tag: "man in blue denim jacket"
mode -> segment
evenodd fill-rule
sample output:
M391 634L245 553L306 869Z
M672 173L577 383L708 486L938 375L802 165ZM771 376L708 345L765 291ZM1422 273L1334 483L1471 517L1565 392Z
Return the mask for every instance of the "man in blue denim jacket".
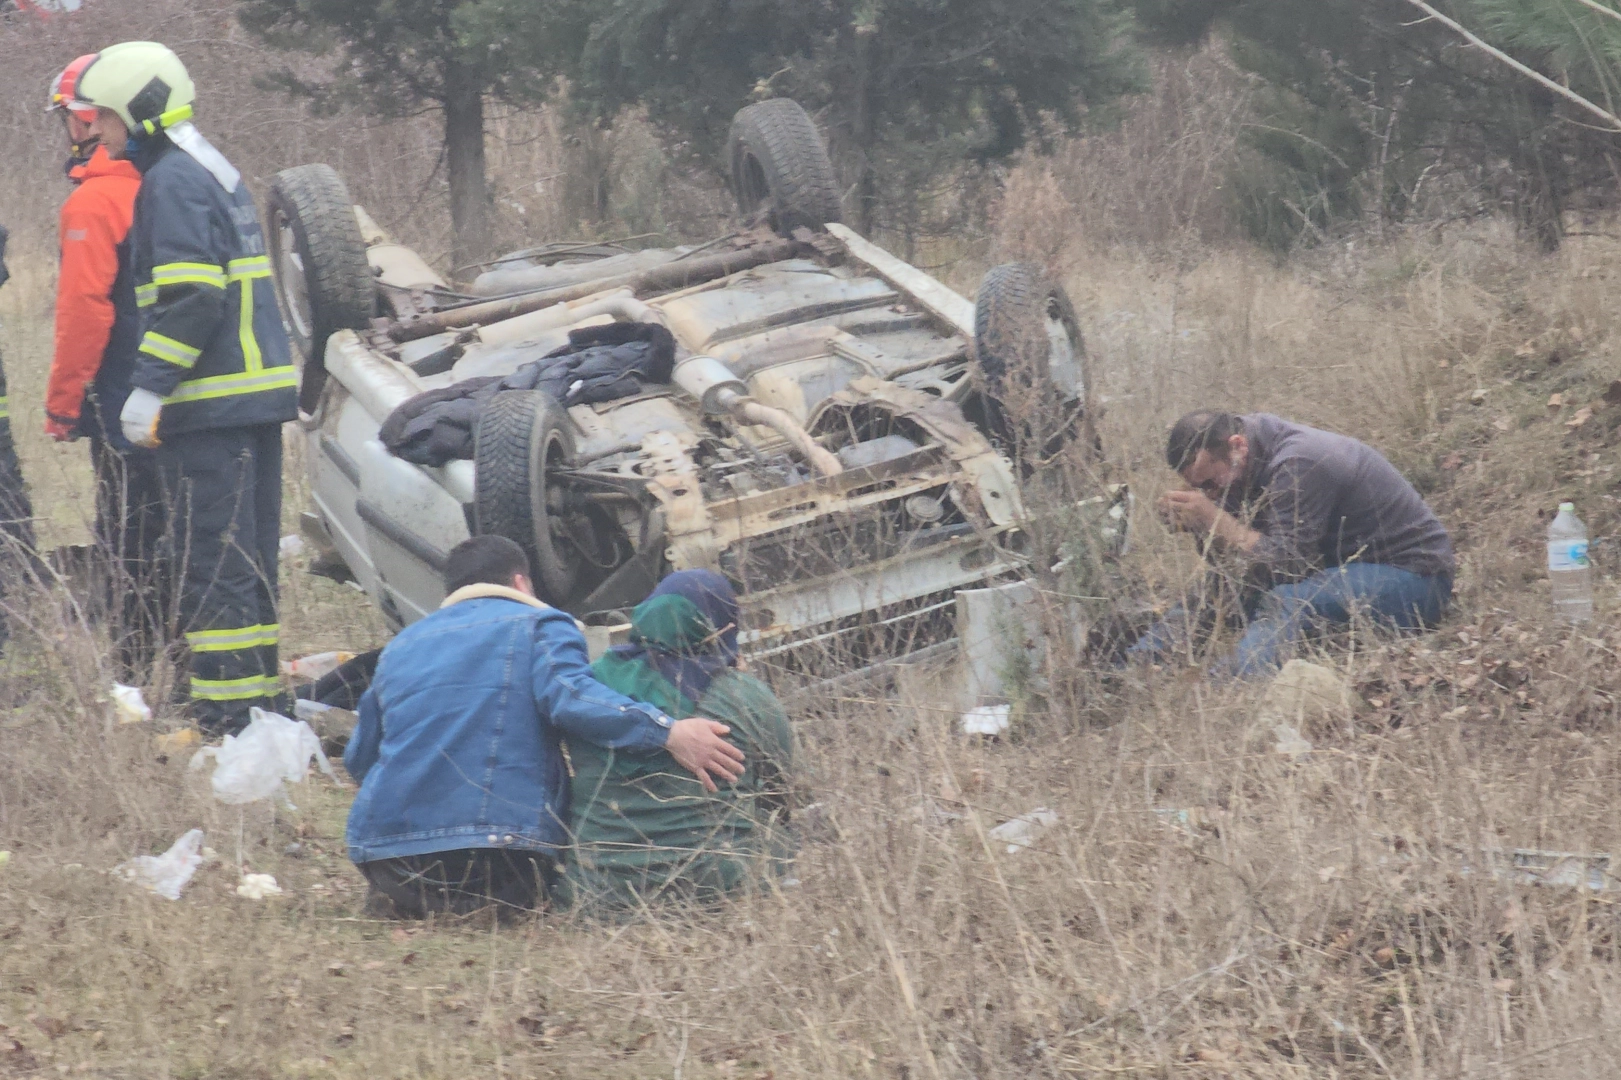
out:
M479 535L451 550L445 571L448 596L438 611L401 631L382 653L372 684L360 702L358 723L344 755L344 765L361 786L348 818L349 855L371 884L404 917L422 917L432 910L462 913L494 903L505 909L535 908L543 901L557 855L567 844L568 774L560 747L561 736L628 752L666 750L713 791L715 777L729 783L741 774L743 753L725 739L727 726L701 717L677 720L609 689L592 677L583 636L572 618L534 598L526 555L518 545L501 537Z

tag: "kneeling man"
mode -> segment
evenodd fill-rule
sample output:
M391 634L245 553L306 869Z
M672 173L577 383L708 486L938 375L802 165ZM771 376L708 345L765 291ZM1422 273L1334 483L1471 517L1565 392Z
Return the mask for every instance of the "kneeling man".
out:
M347 839L351 859L400 916L422 917L431 911L464 913L493 903L508 910L540 907L567 837L569 782L560 737L634 754L664 750L712 791L742 774L743 753L725 739L726 725L698 717L679 720L607 688L592 677L584 639L572 618L534 598L526 555L518 545L501 537L479 535L452 549L445 572L448 596L439 610L401 631L383 651L371 686L360 702L359 721L344 755L345 766L361 786L348 818Z
M1166 460L1191 488L1167 493L1158 507L1170 527L1197 535L1213 549L1236 556L1244 566L1242 593L1248 626L1232 655L1215 665L1215 671L1244 678L1271 673L1310 624L1346 625L1357 612L1398 630L1415 630L1437 623L1450 603L1455 562L1448 532L1411 484L1378 452L1358 440L1283 420L1273 415L1198 411L1182 417L1170 430ZM1200 614L1183 604L1147 633L1130 651L1135 658L1153 658L1185 643Z

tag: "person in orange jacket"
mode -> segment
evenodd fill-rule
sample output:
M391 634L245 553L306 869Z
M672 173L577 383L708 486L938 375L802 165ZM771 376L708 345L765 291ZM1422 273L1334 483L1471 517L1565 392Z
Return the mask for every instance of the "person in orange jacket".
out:
M111 159L89 128L96 110L74 103L75 81L96 55L75 58L52 82L48 110L62 115L71 148L67 174L75 186L59 213L61 260L55 317L55 348L46 391L46 432L58 442L88 437L96 482L96 564L105 570L109 587L107 620L122 681L139 682L151 663L161 634L164 585L157 551L165 523L161 487L155 452L129 444L117 419L128 395L139 341L137 302L128 239L141 175L129 161Z

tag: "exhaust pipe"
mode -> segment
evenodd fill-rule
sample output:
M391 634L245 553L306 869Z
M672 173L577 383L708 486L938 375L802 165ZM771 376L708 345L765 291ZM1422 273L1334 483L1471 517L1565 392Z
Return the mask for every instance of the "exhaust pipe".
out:
M694 355L676 364L672 377L675 383L699 401L704 412L714 416L728 415L743 423L768 427L780 434L806 458L822 476L837 476L845 470L836 456L815 442L799 423L786 411L761 404L749 396L747 386L719 359L705 355Z

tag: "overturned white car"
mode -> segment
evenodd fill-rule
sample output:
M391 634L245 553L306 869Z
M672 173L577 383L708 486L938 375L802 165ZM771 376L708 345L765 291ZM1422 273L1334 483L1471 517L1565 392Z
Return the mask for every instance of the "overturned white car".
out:
M304 361L300 401L313 506L305 525L396 625L416 620L439 604L445 552L472 533L506 534L529 550L541 598L594 623L614 622L672 568L711 567L729 576L744 600L746 651L755 658L817 669L940 645L952 639L956 591L1023 574L1028 557L1024 495L1037 458L1063 445L1093 447L1081 332L1063 290L1023 263L993 268L973 303L838 224L839 203L829 159L811 120L794 102L779 98L741 110L732 126L732 173L743 216L738 232L694 247L629 250L599 245L550 245L499 259L461 292L374 226L329 167L310 164L279 173L271 190L268 231L280 297ZM582 379L558 392L502 385L610 324L634 324L613 340L654 334L674 344L667 381L627 380L624 393L570 403ZM383 429L398 410L457 396L482 387L462 456L411 462L388 448ZM1122 492L1090 492L1103 548L1123 542Z

